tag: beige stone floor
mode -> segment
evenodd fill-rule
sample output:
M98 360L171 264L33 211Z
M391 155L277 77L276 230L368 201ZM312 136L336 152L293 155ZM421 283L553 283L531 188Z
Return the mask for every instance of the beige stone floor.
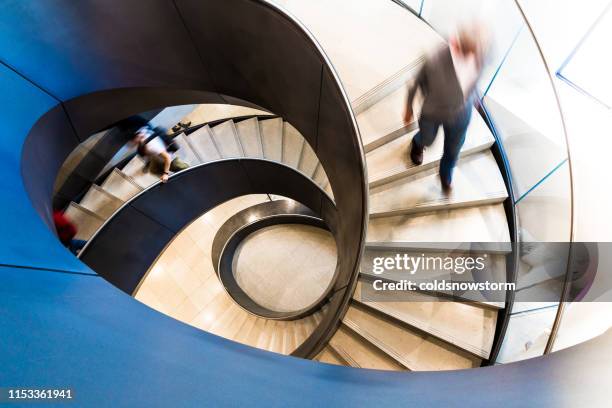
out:
M257 231L246 238L239 247L234 258L234 273L239 286L256 302L269 309L282 312L298 311L315 303L324 293L333 278L337 259L334 237L327 231L311 226L291 224L273 226Z

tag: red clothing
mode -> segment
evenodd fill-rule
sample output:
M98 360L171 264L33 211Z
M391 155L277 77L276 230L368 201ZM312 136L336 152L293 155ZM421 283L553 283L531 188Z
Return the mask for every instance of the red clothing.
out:
M60 211L53 211L53 220L60 240L64 245L68 245L77 233L77 230L73 223Z

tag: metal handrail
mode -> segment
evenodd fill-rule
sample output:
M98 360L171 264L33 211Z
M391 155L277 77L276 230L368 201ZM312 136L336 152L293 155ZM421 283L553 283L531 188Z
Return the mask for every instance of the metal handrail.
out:
M573 167L571 157L567 127L562 106L557 88L552 74L534 30L523 8L518 0L514 0L515 4L523 19L535 44L547 74L554 95L562 126L567 156L570 193L570 215L569 252L566 269L566 277L561 294L557 311L546 346L544 350L544 355L551 352L560 326L565 306L565 302L568 297L571 285L569 274L572 257L572 252L571 247L574 240L575 229L574 220L574 210L575 206L574 197L574 186Z

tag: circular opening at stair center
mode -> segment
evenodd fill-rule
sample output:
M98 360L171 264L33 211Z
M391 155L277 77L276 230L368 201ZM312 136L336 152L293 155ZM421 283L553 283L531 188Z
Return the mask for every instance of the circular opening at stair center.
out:
M234 255L233 268L234 278L242 290L254 301L265 308L279 312L295 312L311 306L320 299L332 281L337 263L337 253L335 241L330 232L313 226L297 224L283 224L263 228L247 236L239 245Z

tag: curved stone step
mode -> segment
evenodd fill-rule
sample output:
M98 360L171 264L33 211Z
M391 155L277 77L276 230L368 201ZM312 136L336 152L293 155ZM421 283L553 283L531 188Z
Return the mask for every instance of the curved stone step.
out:
M224 337L234 340L239 334L241 329L245 324L250 316L253 316L248 313L240 313L236 312L235 316L226 326L224 330ZM237 305L234 307L240 309Z
M101 187L110 194L117 197L123 201L127 201L144 189L120 170L115 168L109 175L102 184Z
M264 157L269 160L280 162L282 162L282 156L283 122L282 118L275 118L271 119L259 120L260 132L262 142Z
M375 149L367 154L368 175L370 187L374 187L427 170L438 167L442 156L444 140L443 128L441 127L433 144L424 150L423 164L415 166L409 158L409 150L412 139L418 130L411 131ZM486 150L494 144L494 138L478 112L474 109L464 144L459 157L465 157L472 154Z
M366 308L360 306L356 303L352 304L344 318L343 323L361 337L408 369L415 371L430 371L472 368L480 365L481 359L435 338L416 331L412 331L398 325L378 314L373 313Z
M377 103L361 113L356 117L364 148L364 152L368 153L379 147L396 139L417 128L416 120L406 125L403 121L403 117L406 103L408 88L409 84L404 84L389 94ZM419 104L415 103L415 107Z
M366 242L366 246L377 246L391 248L404 245L416 245L420 242L430 243L437 242L449 243L474 242L492 242L497 243L510 242L506 214L502 203L481 206L398 216L375 218L369 220Z
M248 341L251 335L251 332L259 319L253 315L249 315L245 321L240 327L237 333L233 336L232 340L244 344L249 344Z
M453 181L453 188L450 194L446 195L442 190L437 169L433 169L410 177L400 179L370 190L370 217L376 217L387 216L470 207L503 202L507 197L504 181L495 160L490 152L481 152L460 160L454 172Z
M86 241L90 239L101 226L105 220L91 211L74 202L71 202L65 212L65 216L75 225L77 232L74 238Z
M211 128L213 139L220 153L223 158L231 158L244 157L244 153L233 120L228 120Z
M249 119L240 121L235 124L238 135L246 157L257 158L263 158L263 150L258 119L255 117Z
M497 312L491 309L478 307L458 302L441 301L435 297L421 293L413 292L409 295L416 301L391 301L363 302L361 298L361 282L359 282L353 298L359 304L376 311L425 334L430 335L484 359L488 358L493 340L497 317Z
M397 371L405 369L404 367L377 348L354 333L343 324L336 332L331 339L329 344L339 356L351 366L356 367Z
M228 297L225 309L223 310L215 317L213 322L208 329L208 331L219 336L227 338L231 338L233 334L232 331L234 329L231 323L248 313L238 306Z
M287 122L284 122L283 142L282 151L282 162L295 169L298 169L298 167L303 148L306 143L302 136L292 125Z
M314 359L320 362L335 365L347 365L328 345L317 355L318 356Z
M406 83L411 82L425 60L424 54L421 54L397 72L386 79L352 102L353 111L355 112L355 115L359 115L371 108L382 101L398 89L406 85Z
M146 170L146 162L139 155L135 155L127 164L122 170L123 174L127 176L134 182L143 189L147 188L160 180L160 177L151 173Z
M182 133L173 137L173 142L179 147L175 155L177 157L189 165L192 166L199 164L201 160L188 141L188 137L183 133Z
M325 189L325 188L329 182L327 178L327 176L321 163L319 162L313 176L313 179L317 185L323 189Z
M298 169L303 173L310 178L312 178L319 162L317 157L314 151L307 141L304 141L303 147L298 165Z
M79 203L83 207L89 210L104 219L108 219L114 212L124 204L124 201L117 197L116 197L101 187L94 184L90 188Z
M203 163L221 159L221 155L212 136L212 131L208 125L206 125L192 133L188 137L190 143L195 153L196 153Z

